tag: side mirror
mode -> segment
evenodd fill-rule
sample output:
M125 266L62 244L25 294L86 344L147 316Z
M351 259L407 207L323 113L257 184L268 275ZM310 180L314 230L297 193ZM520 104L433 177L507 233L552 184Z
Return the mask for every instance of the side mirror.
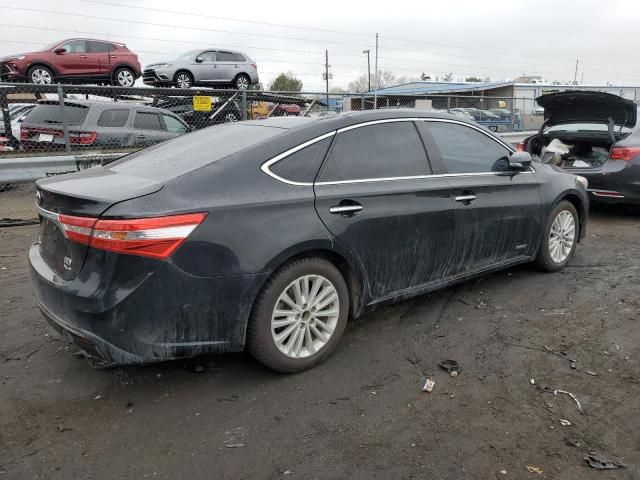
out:
M197 63L201 63L205 60L202 57L198 56L195 58L195 62Z
M511 170L522 171L528 169L532 162L532 157L529 152L517 151L510 156L509 161L509 166Z
M61 47L60 48L56 48L54 51L54 53L60 55L66 53L66 49Z

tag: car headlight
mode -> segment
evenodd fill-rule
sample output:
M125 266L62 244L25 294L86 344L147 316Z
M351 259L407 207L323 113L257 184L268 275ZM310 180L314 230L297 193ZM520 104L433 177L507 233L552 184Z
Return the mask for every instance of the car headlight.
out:
M154 69L162 68L166 68L171 66L171 64L165 63L161 64L158 64L153 66Z
M587 178L580 176L576 176L576 183L578 183L582 185L585 189L585 191L588 187L588 182Z
M10 61L21 60L25 58L25 56L23 55L21 56L17 56L8 58L6 61Z

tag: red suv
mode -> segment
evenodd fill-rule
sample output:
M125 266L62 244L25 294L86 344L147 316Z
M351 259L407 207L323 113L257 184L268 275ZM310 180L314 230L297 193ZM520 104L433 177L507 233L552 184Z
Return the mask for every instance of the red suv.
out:
M141 69L137 55L129 50L124 44L107 41L88 39L70 39L57 42L39 51L6 57L0 60L0 81L25 81L37 84L49 84L55 81L88 82L107 82L118 86L131 87L141 74Z

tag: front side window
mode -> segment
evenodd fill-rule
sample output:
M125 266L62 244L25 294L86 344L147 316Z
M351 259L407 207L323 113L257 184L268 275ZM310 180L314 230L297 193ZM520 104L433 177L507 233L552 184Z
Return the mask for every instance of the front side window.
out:
M163 129L158 113L148 112L136 112L136 117L134 123L134 128L144 130L158 130L162 131Z
M431 173L425 151L417 131L413 123L408 121L376 124L352 129L339 133L337 137L320 176L320 181L345 181L363 179L371 179L427 175Z
M200 53L198 56L205 62L212 62L216 61L216 52L214 51L207 51Z
M424 122L428 129L449 173L478 173L507 171L509 167L508 159L511 151L486 135L470 127L454 123L436 122Z
M99 117L97 123L98 126L107 127L122 127L126 125L129 115L129 110L123 109L110 109L102 112Z
M163 118L168 131L173 133L177 133L182 134L187 132L188 130L187 126L181 122L181 121L174 117L169 115L163 114Z
M300 150L284 158L270 167L272 172L280 177L290 181L305 183L312 183L316 176L332 140L331 137L319 141Z
M64 48L66 53L87 53L86 44L86 40L72 40L60 46L59 48Z

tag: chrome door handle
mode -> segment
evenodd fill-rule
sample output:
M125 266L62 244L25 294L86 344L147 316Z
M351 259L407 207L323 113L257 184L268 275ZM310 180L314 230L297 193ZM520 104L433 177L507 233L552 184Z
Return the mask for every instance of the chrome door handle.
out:
M347 214L351 213L351 214L359 212L363 209L363 205L340 205L336 206L330 207L329 212L332 214Z
M462 195L460 196L456 196L455 199L456 202L470 202L474 201L477 197L476 195Z
M85 55L80 55L79 59L80 58L87 58L87 56Z

